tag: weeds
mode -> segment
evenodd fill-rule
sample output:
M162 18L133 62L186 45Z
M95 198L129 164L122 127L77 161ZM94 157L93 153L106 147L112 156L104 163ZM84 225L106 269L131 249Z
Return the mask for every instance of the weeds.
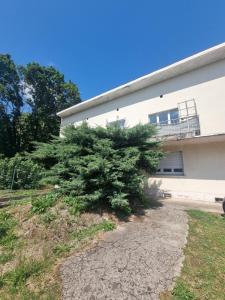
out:
M55 214L51 212L46 212L44 215L43 213L42 220L45 224L49 224L57 218L56 214Z
M78 215L76 217L69 215L66 203L62 200L63 208L62 210L49 209L56 204L58 197L54 194L48 195L32 201L32 208L30 211L30 204L14 206L10 206L0 212L0 245L1 249L0 264L5 264L0 280L0 299L36 300L43 299L60 299L60 282L56 274L57 266L59 259L65 257L73 251L78 250L85 245L99 232L112 230L116 227L112 221L104 220L100 223L92 225L95 220L92 215L87 215L84 223L81 222L82 217ZM55 220L54 226L43 226L43 224L49 224Z
M0 212L0 245L6 245L6 244L11 242L14 238L13 230L16 225L16 224L15 220L11 217L12 216L5 211L1 211L3 212Z
M66 253L70 252L71 249L76 248L76 246L79 246L79 243L84 243L88 240L92 238L98 233L102 231L110 231L114 229L116 225L112 222L107 220L105 220L101 223L92 225L86 228L81 229L76 231L72 233L71 238L72 239L69 244L64 243L56 245L53 250L53 253L57 256L61 256Z
M0 246L2 246L2 252L0 258L0 264L4 264L9 261L14 257L13 252L16 245L17 240L17 236L15 235L14 230L17 224L17 223L13 217L5 211L4 210L0 212Z
M196 298L193 292L190 291L187 287L185 283L181 282L178 281L172 293L173 297L174 300L195 300Z
M53 249L53 253L57 256L61 256L66 253L67 253L71 250L71 246L63 243L61 244L56 245Z
M56 203L58 196L56 193L50 193L44 196L38 197L36 198L31 201L32 205L32 212L40 214L46 213L47 209L51 207Z
M85 201L80 201L71 196L66 196L64 197L64 201L70 208L69 210L71 214L76 215L78 215L86 210L87 206L86 208L87 205Z
M90 227L75 231L72 235L75 240L80 241L93 236L99 232L102 231L110 231L114 229L115 228L115 224L113 222L106 220L105 219L102 223L96 224L95 224L91 226Z
M0 280L0 284L1 288L4 288L7 294L12 294L12 295L22 291L26 290L26 284L29 278L36 276L37 276L42 272L45 267L46 263L45 261L29 260L21 260L14 269L8 272L1 276Z
M12 252L13 251L8 251L10 252L5 252L1 253L0 260L0 264L5 264L7 262L12 260L14 256Z
M7 281L10 282L10 286L15 289L25 284L28 278L35 275L35 276L39 274L43 269L44 265L45 264L41 261L29 260L31 261L22 261L17 265L15 269L7 274L6 275Z

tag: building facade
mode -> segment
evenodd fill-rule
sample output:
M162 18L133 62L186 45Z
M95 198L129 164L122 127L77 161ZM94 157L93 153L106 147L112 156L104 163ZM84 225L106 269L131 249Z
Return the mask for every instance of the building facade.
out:
M61 118L61 128L71 124L78 125L84 121L88 122L91 126L105 126L109 123L117 122L122 126L127 126L131 127L139 123L144 124L148 122L157 126L158 130L157 138L162 140L166 156L161 162L155 176L149 179L149 187L153 194L163 190L175 197L206 201L215 201L215 198L225 198L225 43L224 43L195 55L121 86L58 113Z

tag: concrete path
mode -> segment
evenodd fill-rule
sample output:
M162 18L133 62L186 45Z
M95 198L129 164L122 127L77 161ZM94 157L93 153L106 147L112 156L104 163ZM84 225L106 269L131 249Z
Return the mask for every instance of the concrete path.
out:
M104 235L104 239L99 242L95 247L81 254L70 257L61 267L61 275L63 286L63 299L95 300L106 299L116 300L135 299L159 299L159 294L163 291L167 290L172 286L174 279L180 271L183 258L182 250L185 245L188 227L187 222L187 216L184 210L170 204L165 204L161 207L156 209L148 210L145 217L141 217L134 221L126 223L113 232L109 232Z
M161 203L168 206L169 205L177 208L178 209L186 209L184 210L191 209L195 209L214 213L223 214L222 204L220 201L219 203L202 201L191 200L187 200L176 198L166 198L168 199L161 200Z

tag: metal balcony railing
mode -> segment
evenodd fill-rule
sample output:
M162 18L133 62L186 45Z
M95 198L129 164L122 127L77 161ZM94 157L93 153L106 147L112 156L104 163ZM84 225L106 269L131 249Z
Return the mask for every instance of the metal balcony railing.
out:
M193 136L200 135L200 127L198 115L193 116L184 117L172 120L171 121L169 125L167 120L167 122L162 122L158 124L156 124L156 126L158 130L157 137L167 137L174 136L178 138L183 138Z

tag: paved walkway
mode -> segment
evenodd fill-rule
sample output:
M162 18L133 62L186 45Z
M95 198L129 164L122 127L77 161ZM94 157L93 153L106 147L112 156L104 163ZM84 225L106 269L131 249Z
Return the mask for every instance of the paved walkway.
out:
M214 213L223 214L222 202L211 202L201 201L191 200L187 200L176 198L168 198L161 201L162 204L171 205L177 208L178 209L185 209L183 210L191 209L195 209Z
M166 203L160 208L148 210L145 217L138 218L138 220L124 224L115 231L106 233L103 240L98 243L95 247L79 255L72 256L65 262L61 268L61 274L63 286L63 299L96 300L110 299L114 300L137 299L159 299L159 294L171 287L174 279L180 271L183 258L182 249L185 245L187 232L187 216L184 210L170 204Z

